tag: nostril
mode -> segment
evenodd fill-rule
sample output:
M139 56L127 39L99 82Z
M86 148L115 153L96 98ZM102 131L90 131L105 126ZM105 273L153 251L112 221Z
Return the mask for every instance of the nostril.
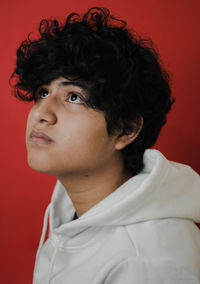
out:
M47 120L42 118L41 117L40 122L46 122Z

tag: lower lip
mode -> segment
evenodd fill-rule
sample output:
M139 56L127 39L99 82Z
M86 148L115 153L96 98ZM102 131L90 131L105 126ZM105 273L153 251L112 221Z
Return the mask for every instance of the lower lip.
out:
M38 137L31 137L31 141L32 141L38 144L50 144L54 142L49 140L48 140L44 138Z

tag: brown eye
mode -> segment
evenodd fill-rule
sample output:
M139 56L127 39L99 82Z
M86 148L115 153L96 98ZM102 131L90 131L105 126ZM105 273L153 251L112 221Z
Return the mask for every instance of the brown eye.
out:
M43 99L47 97L48 95L49 97L49 91L45 89L43 89L39 91L39 98Z
M74 94L74 93L70 95L68 101L72 103L76 103L79 104L83 103L83 101L81 97L76 94Z
M34 100L36 102L37 102L42 99L47 98L45 97L49 96L49 91L46 89L43 89L39 90L39 91L35 93Z

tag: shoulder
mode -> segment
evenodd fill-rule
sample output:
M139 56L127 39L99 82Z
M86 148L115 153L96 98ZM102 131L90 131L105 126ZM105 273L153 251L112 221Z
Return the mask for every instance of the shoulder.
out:
M198 269L200 272L200 231L198 227L191 221L186 219L171 218L167 219L162 219L143 222L128 226L126 226L126 231L135 248L137 256L143 259L151 260L154 259L160 260L160 259L171 262L181 264L181 265Z
M118 262L113 265L103 283L108 284L117 283L130 284L136 283L145 284L147 283L158 284L162 283L167 284L189 284L200 284L200 231L192 221L184 219L173 218L169 218L136 223L128 226L124 226L123 240L125 241L127 249L124 258L118 259ZM118 249L125 247L119 243Z
M149 260L138 257L136 258L130 258L125 260L121 262L110 271L109 275L105 278L104 284L132 284L136 283L145 284L147 283L152 284L158 284L162 283L167 284L200 284L200 276L199 272L190 268L161 259L157 260Z

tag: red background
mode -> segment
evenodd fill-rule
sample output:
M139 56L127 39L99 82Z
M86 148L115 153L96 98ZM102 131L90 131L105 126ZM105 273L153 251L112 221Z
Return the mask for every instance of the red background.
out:
M31 31L36 31L40 19L53 16L63 19L69 12L85 12L90 6L104 6L109 8L113 14L127 21L129 25L139 32L147 36L151 36L159 48L164 64L172 75L172 91L177 100L168 118L168 123L164 128L155 147L164 153L169 159L188 164L198 172L200 172L199 159L199 106L200 102L199 95L199 71L200 65L199 54L200 40L199 35L200 13L200 0L130 0L119 1L113 0L103 1L79 0L67 1L31 0L27 1L21 0L1 1L0 7L1 15L0 19L1 37L1 112L1 170L0 187L1 191L0 218L1 233L0 238L1 249L0 278L1 283L27 284L32 282L32 275L35 255L41 231L44 210L49 200L57 178L44 174L38 173L29 168L26 162L25 138L26 118L31 105L17 101L12 95L7 81L14 67L15 61L15 51L19 44L27 35Z

